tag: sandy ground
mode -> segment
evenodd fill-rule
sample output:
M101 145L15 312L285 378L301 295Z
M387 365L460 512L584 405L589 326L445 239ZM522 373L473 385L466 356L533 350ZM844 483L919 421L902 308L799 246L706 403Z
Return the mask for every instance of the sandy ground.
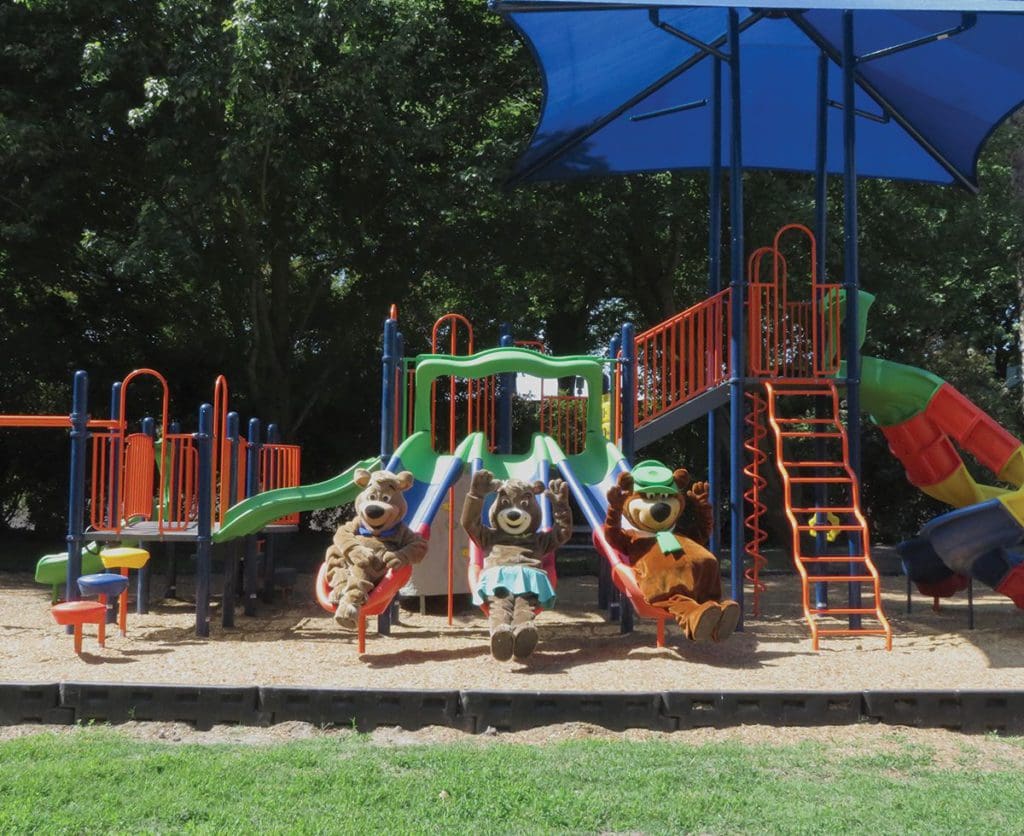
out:
M655 647L653 623L639 621L635 632L624 636L595 609L596 578L562 578L558 609L540 615L541 644L529 664L495 663L488 654L485 621L475 608L459 612L450 626L445 616L404 611L390 638L369 633L366 656L357 656L354 635L341 631L311 597L312 577L301 577L290 601L260 606L258 616L246 618L239 608L236 629L221 629L219 609L215 609L210 640L196 638L191 603L157 599L148 615L130 615L127 638L113 630L105 650L98 647L92 627L87 629L83 656L75 657L69 637L51 621L48 592L25 575L0 574L0 681L40 682L85 681L380 688L501 689L568 691L739 690L1024 689L1024 615L1002 596L978 593L975 603L976 630L966 629L966 601L959 597L933 613L928 600L916 595L912 615L905 614L902 577L885 577L887 612L894 626L893 651L886 652L879 637L827 638L814 653L798 605L798 580L792 575L770 575L761 618L748 618L746 631L719 645L691 645L670 626L667 647ZM153 592L165 588L159 575L153 579Z

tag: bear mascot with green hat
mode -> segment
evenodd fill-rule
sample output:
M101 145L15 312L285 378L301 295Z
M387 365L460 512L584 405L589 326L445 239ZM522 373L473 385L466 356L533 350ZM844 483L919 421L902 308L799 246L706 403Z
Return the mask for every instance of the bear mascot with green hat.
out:
M633 568L640 589L651 606L665 609L679 624L686 638L695 642L722 641L733 633L740 618L739 604L723 597L718 559L705 547L713 522L707 482L693 482L686 469L672 470L654 459L638 463L631 473L622 473L607 493L608 509L603 529L608 542L626 557Z

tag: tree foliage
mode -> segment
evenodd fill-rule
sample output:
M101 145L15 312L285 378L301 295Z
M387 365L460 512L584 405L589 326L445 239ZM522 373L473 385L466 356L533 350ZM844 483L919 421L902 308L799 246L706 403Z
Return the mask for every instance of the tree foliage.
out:
M105 386L137 366L160 369L169 377L174 413L188 425L220 372L231 381L233 408L277 422L306 448L307 479L326 477L377 446L380 322L396 302L409 353L427 350L432 321L456 309L475 322L478 345L493 345L502 321L520 338L542 337L559 354L600 350L626 317L643 328L704 297L707 281L707 176L675 173L507 188L503 182L537 120L541 85L533 61L515 35L479 0L171 0L146 5L123 0L23 0L0 5L0 343L6 362L0 385L0 412L66 413L71 371L89 369L93 413L106 411ZM983 192L978 199L953 190L884 182L863 183L861 194L861 282L878 295L867 352L940 372L1020 433L1020 404L1000 386L1009 365L1017 365L1024 239L1019 188L1024 128L1011 124L996 135L982 162ZM66 481L63 438L5 433L0 438L0 523L12 518L25 500L39 525L59 523ZM746 177L748 243L761 245L785 221L813 221L809 178L755 172ZM886 486L877 518L885 534L898 536L932 510L905 483L877 437L867 436L866 482ZM699 470L702 434L693 430L657 448ZM831 271L840 274L842 236L827 241ZM832 184L831 229L840 230L841 192Z

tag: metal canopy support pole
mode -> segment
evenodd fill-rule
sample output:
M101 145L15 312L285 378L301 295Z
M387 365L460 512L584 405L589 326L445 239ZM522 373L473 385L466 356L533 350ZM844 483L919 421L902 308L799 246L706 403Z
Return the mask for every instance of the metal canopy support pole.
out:
M722 76L722 60L716 57L712 61L711 120L712 125L711 140L711 163L709 177L709 261L708 296L716 295L721 289L721 216L722 209L721 176L722 107L721 102ZM717 445L716 410L712 410L707 416L707 476L713 516L709 545L712 554L718 555L720 547L719 513L720 497L719 459Z
M817 242L815 271L819 282L825 283L827 216L827 150L829 105L828 84L829 60L825 52L820 52L818 60L816 132L815 211L815 229ZM828 588L826 582L816 582L815 587L815 607L825 609L828 605ZM827 537L824 527L819 527L815 540L815 554L819 556L827 553ZM815 486L815 502L818 507L824 507L827 502L827 487L822 483ZM815 457L817 461L825 461L825 446L823 438L815 438ZM819 398L815 400L815 418L820 420L831 414ZM823 338L815 348L816 352L824 352L827 338ZM824 368L826 358L819 358L818 363ZM824 298L815 300L819 306L825 303Z
M851 489L859 488L860 474L860 347L858 337L858 240L856 161L855 154L855 66L853 16L851 11L844 11L842 27L843 47L843 106L844 171L845 323L846 346L848 451L855 482ZM850 582L849 587L849 607L853 609L862 607L860 582ZM863 554L864 545L855 533L850 534L850 554ZM849 622L850 629L859 629L861 621L860 615L850 615ZM849 568L851 575L862 572L861 564L850 563Z
M202 404L199 414L199 431L195 435L198 457L198 483L197 496L198 504L196 568L196 636L208 637L210 629L209 610L211 579L212 515L212 457L213 411L211 404Z
M745 350L743 260L743 206L739 28L737 10L730 8L728 12L728 31L730 78L730 228L731 239L730 260L730 281L731 293L730 316L731 329L730 344L731 373L730 384L730 516L731 596L739 604L741 615L737 629L742 630L744 601L743 574L744 537L743 456Z
M88 377L84 370L75 371L73 383L70 442L70 459L67 552L65 600L69 602L80 599L77 580L81 573L85 499L85 481L88 433Z

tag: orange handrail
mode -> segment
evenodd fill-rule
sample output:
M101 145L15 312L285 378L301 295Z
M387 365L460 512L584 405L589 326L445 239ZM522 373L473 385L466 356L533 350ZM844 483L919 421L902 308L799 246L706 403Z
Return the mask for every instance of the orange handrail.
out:
M728 288L635 336L637 404L637 427L642 426L691 399L727 381L729 365L728 360L730 329L728 309L731 292Z
M169 389L166 379L157 371L145 367L131 372L123 379L120 393L119 416L120 427L116 432L119 437L118 441L123 441L127 424L126 411L127 395L130 383L137 378L143 376L152 376L160 383L162 390L161 431L167 438L169 399ZM158 530L162 532L164 528L164 520L165 480L161 477L158 497L157 512ZM119 499L123 497L125 470L121 467L117 479ZM163 444L161 448L160 472L165 473L167 445ZM115 508L115 531L120 532L122 516Z
M228 460L230 444L227 433L227 420L229 397L228 381L224 375L219 375L215 378L213 401L213 425L211 481L211 519L221 523L229 504L227 495L229 491L229 474L225 474L225 464Z

